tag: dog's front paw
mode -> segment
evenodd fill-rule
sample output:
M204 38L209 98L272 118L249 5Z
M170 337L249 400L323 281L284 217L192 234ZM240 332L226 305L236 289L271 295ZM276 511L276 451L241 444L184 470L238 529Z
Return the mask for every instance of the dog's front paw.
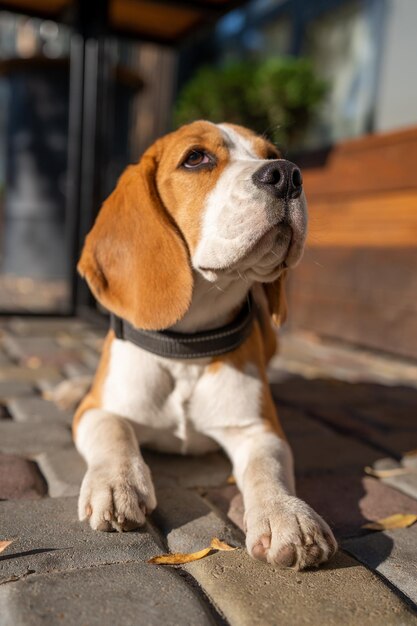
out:
M245 513L245 520L247 531L246 543L249 554L255 558L280 566L289 567L299 570L309 567L315 567L328 560L337 551L337 544L332 532L324 520L304 502L296 497L288 496L251 508Z
M145 522L145 515L153 511L156 506L156 501L154 489L149 469L142 460L136 460L117 465L110 463L89 468L83 480L80 492L78 508L80 521L88 518L92 528L96 530L109 531L113 530L126 531L142 526Z

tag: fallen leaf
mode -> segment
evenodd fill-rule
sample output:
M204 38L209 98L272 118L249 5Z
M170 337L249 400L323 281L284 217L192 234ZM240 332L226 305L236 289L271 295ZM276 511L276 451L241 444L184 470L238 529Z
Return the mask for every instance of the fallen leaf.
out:
M148 560L148 563L157 564L168 564L170 565L187 563L202 559L212 551L212 547L209 547L194 553L180 553L164 554L157 556L153 557Z
M237 549L223 542L217 538L213 538L211 541L210 546L194 553L180 553L164 554L153 557L147 561L148 563L155 564L159 564L174 565L183 564L199 560L203 558L213 551L231 551Z
M231 546L224 542L223 542L217 538L213 538L211 542L210 547L215 550L224 551L232 551L236 549L236 548Z
M62 332L57 335L56 340L58 344L62 347L70 347L74 346L74 338L70 335L68 333Z
M31 356L26 359L25 364L25 365L31 369L39 369L42 364L42 362L40 358L36 356Z
M415 473L416 470L414 468L406 467L400 467L388 469L375 469L368 466L364 468L365 473L376 478L386 478L404 475L412 473Z
M0 540L0 553L1 553L15 540L13 539L11 540Z
M372 522L363 525L362 528L366 529L375 530L388 530L395 529L406 528L414 524L417 520L417 515L413 514L395 514L388 517Z

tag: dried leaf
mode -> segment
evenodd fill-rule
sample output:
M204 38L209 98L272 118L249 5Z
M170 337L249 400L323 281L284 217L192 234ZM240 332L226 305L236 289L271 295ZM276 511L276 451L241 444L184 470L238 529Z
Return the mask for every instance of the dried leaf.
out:
M223 542L217 538L213 538L211 541L210 547L206 548L194 553L180 553L164 554L153 557L147 563L158 564L175 565L188 563L202 559L214 550L223 551L231 551L237 549Z
M223 542L217 538L213 538L211 541L210 547L215 550L224 551L232 551L236 549L236 548L231 546L224 542Z
M33 369L38 369L41 367L42 363L41 359L39 357L35 356L31 356L26 359L25 364L28 368Z
M194 553L180 553L164 554L157 556L153 557L147 561L148 563L157 564L165 564L170 565L183 564L199 560L208 555L212 551L212 547L209 547Z
M227 484L232 485L236 485L236 480L234 476L232 475L231 475L227 478L226 482Z
M364 468L365 473L376 478L387 478L409 474L414 473L417 471L413 468L407 467L399 467L388 469L375 469L368 466Z
M417 521L417 515L413 514L395 514L388 517L372 522L363 525L362 528L366 529L375 530L387 530L405 528L409 527Z
M15 540L13 539L11 540L1 540L0 543L0 553L1 553Z

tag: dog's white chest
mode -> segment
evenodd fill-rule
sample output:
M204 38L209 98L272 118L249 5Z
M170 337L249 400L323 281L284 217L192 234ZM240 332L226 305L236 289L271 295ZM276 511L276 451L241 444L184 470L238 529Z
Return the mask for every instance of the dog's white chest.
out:
M175 381L175 385L168 399L165 407L173 417L175 422L175 429L174 434L182 443L182 447L181 452L186 453L195 431L192 421L192 417L190 413L191 407L191 402L196 385L202 374L202 367L188 364L186 365L173 363L172 372Z
M116 340L112 344L108 374L103 391L103 408L114 413L130 419L135 423L139 438L142 443L163 451L186 453L200 453L218 448L213 440L198 432L195 427L195 417L192 413L193 396L198 383L202 376L206 366L205 360L198 364L162 359L127 342Z

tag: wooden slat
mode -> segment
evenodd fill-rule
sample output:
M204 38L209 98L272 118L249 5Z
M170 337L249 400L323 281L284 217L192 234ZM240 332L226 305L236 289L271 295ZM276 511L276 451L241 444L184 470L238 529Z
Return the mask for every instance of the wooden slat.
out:
M327 247L322 249L316 248L307 250L305 258L293 273L289 293L289 322L291 327L309 330L321 335L342 340L411 358L417 358L417 248L398 249L338 248Z
M400 132L366 137L361 139L345 142L337 146L330 152L324 167L314 168L304 171L304 179L305 187L308 197L315 200L343 195L356 195L395 190L417 189L416 165L417 161L417 127Z
M200 13L191 4L189 9L167 5L165 6L144 0L111 0L109 9L110 21L113 27L117 29L135 32L136 31L149 36L155 36L159 38L165 38L170 40L178 38L184 33L194 26L198 24L202 17Z
M35 0L7 0L4 2L0 1L0 10L4 10L22 12L27 12L30 16L37 13L41 16L47 16L54 17L72 4L72 0L41 0L43 1Z
M413 192L393 192L368 196L361 196L349 197L343 200L339 197L333 201L329 198L309 201L310 225L308 243L313 248L332 246L386 248L410 246L417 245L417 191Z

